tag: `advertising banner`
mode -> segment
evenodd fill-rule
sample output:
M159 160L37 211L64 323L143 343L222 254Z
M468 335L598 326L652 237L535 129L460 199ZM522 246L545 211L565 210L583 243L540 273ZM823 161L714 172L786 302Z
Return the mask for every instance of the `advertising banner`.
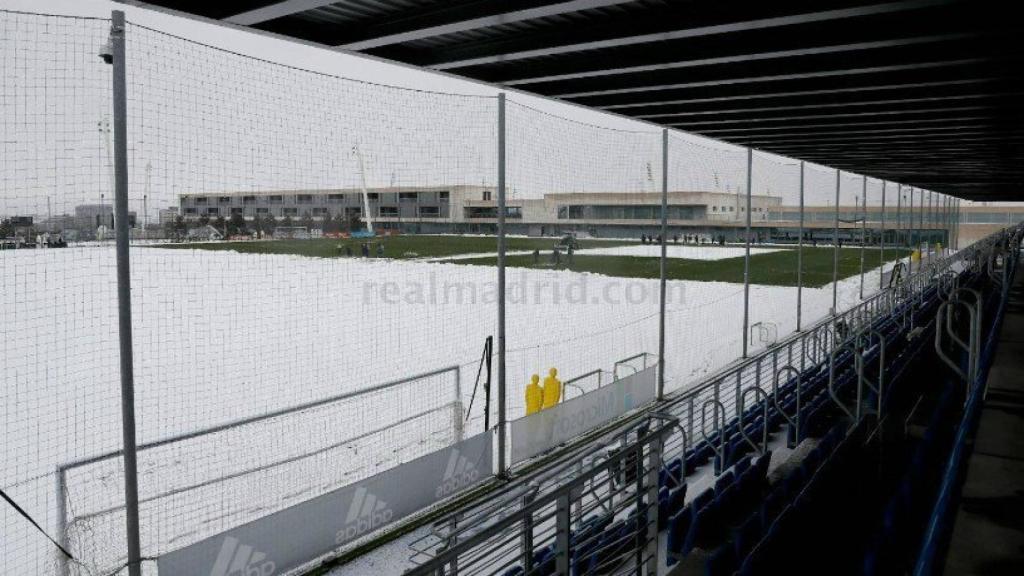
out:
M443 449L426 455L376 475L163 555L158 558L159 576L270 576L281 574L328 554L343 545L434 504L492 475L492 434L485 432Z
M511 459L514 464L533 457L580 436L634 409L655 400L656 391L656 365L602 387L533 414L511 422Z

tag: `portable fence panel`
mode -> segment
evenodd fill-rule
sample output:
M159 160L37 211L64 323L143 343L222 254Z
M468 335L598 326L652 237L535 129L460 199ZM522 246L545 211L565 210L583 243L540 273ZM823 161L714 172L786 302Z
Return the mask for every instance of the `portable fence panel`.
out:
M0 10L0 242L0 294L0 310L5 333L0 348L0 405L5 410L0 422L0 487L54 539L60 541L60 519L56 469L62 462L119 447L121 422L118 377L117 299L112 217L113 195L110 148L111 70L97 55L109 32L110 20L27 14ZM5 502L0 507L0 574L53 574L59 564L57 548Z
M675 192L701 192L693 219L702 221L701 225L670 232L674 242L669 246L666 324L666 371L669 391L684 388L715 372L742 354L744 285L743 270L747 167L747 151L743 148L680 132L670 131L668 145L669 203L684 201L682 196L672 197ZM674 244L677 232L681 236L680 247ZM672 218L670 213L670 224L686 222Z
M748 335L751 353L765 349L796 330L799 267L803 258L798 248L800 199L800 162L780 156L757 151L753 152L751 212L752 232L751 242L749 322Z
M660 233L662 132L647 130L633 131L588 124L573 118L554 115L509 99L506 112L507 206L506 232L509 237L506 310L507 352L506 358L508 419L526 415L526 390L535 374L541 388L553 369L563 383L562 398L576 397L657 362L659 298L658 268L660 249L652 239ZM617 237L595 239L595 226L616 223ZM534 244L532 249L515 249L516 237L526 235ZM651 237L652 242L639 242L640 236ZM612 195L614 202L601 202Z
M495 98L435 93L348 80L328 70L303 70L289 61L271 62L197 43L138 25L127 28L129 203L135 218L131 259L143 557L152 558L430 453L482 429L482 417L464 422L476 370L486 338L494 333L493 274L486 269L432 261L469 252L494 252L494 242L441 237L410 244L399 233L432 231L433 222L493 193L496 179L496 111ZM116 455L85 463L68 462L65 473L67 542L91 570L110 571L123 561L124 513L120 460ZM88 379L117 381L96 370Z

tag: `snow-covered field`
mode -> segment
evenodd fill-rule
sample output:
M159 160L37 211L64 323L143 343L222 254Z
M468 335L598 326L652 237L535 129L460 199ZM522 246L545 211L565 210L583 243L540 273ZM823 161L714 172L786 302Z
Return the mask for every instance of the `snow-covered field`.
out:
M694 245L667 245L666 250L666 257L673 258L703 260L719 260L745 256L745 248L732 246ZM616 256L660 257L661 246L656 245L637 245L633 246L626 246L578 250L578 254ZM779 251L781 249L752 247L750 251L751 255L770 253Z
M462 394L467 404L485 338L495 334L494 268L429 262L346 259L329 260L276 255L246 255L228 252L144 249L132 251L134 353L139 442L148 442L450 365L460 365ZM58 524L55 469L63 463L118 449L121 436L115 265L112 245L50 250L20 250L0 253L3 294L0 313L6 329L0 359L4 367L0 401L4 415L0 484L53 534ZM153 556L403 461L446 441L436 421L419 421L392 434L378 434L353 446L330 446L400 416L447 402L448 383L431 381L405 393L367 400L327 416L279 421L205 443L175 445L140 457L144 556ZM556 366L564 380L640 352L658 352L658 281L556 271L513 269L508 271L507 346L510 418L521 416L523 390L531 374ZM735 283L669 282L666 362L670 390L691 384L739 356L741 350L743 287ZM0 507L0 573L48 574L55 568L51 547L7 507ZM81 517L121 503L120 469L115 462L68 477L68 516ZM115 514L81 525L72 543L86 559L118 560L123 543L123 517ZM751 286L751 323L774 323L781 338L795 327L796 289ZM217 478L293 456L306 448L325 451L317 459L220 483ZM832 288L803 290L804 325L828 312ZM856 276L839 284L840 309L855 303L860 280ZM198 482L204 487L165 498L155 496ZM479 427L481 392L472 411ZM876 273L865 281L877 285Z

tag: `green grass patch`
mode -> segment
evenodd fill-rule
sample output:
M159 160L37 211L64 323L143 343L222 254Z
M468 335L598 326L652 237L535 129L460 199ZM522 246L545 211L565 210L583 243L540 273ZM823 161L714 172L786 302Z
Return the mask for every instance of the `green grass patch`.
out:
M354 256L360 255L360 245L365 242L380 243L384 248L384 257L398 259L445 257L467 254L483 254L497 252L497 238L492 236L456 236L400 235L367 239L326 239L288 240L162 244L161 248L231 251L247 254L282 254L329 258L345 256L344 246L350 246ZM538 249L549 252L558 240L553 237L541 238L506 238L507 251L521 251ZM632 241L584 239L579 241L582 248L612 247L638 244ZM372 244L370 249L375 250L376 245Z
M564 255L557 267L551 263L550 254L542 254L537 264L531 256L508 256L505 264L511 267L541 269L555 269L598 273L610 276L656 279L660 276L659 259L655 257L606 256L575 254L570 265ZM703 260L671 258L667 260L667 279L743 283L744 260L743 256L718 260ZM750 281L755 285L797 286L798 252L795 248L775 252L750 256ZM803 285L809 287L822 287L832 282L834 250L826 247L805 247L803 251ZM840 252L838 276L840 280L860 273L861 248L842 248ZM865 252L865 271L882 264L881 251L869 247ZM496 265L496 257L452 260L455 264ZM894 260L898 255L895 249L886 249L886 261ZM909 250L900 250L898 256L909 255Z

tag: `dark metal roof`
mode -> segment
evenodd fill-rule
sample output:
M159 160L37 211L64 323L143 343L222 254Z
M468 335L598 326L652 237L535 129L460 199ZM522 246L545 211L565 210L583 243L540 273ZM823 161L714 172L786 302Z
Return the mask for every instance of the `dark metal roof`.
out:
M1024 200L1024 48L1014 2L1003 0L787 0L747 2L719 0L278 0L154 0L149 3L538 93L777 153L977 200Z

